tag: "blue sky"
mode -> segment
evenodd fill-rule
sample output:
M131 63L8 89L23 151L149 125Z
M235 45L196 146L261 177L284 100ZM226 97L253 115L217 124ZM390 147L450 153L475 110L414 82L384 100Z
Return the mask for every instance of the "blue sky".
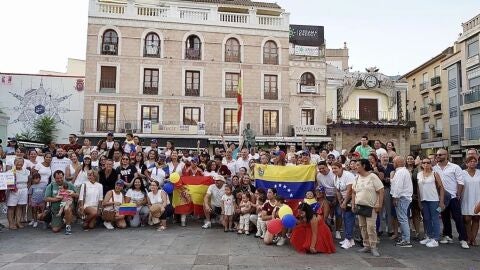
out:
M291 23L321 25L325 26L325 37L328 48L341 48L345 40L350 50L350 65L355 70L362 70L366 67L373 66L379 67L381 72L390 75L404 74L437 54L447 47L452 45L462 30L461 24L480 12L480 2L476 0L404 0L400 1L380 0L338 0L334 1L296 0L276 0L280 5L291 13ZM0 24L2 28L0 42L0 72L35 73L42 69L47 70L64 71L68 57L85 59L86 36L88 5L88 0L30 0L18 1L2 1L0 12Z

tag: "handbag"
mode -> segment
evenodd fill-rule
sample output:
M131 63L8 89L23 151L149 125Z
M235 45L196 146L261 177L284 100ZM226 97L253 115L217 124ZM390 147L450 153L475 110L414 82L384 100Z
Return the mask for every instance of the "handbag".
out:
M372 215L373 207L361 205L356 205L355 207L355 211L354 213L361 216L367 217L371 217Z
M102 214L102 219L107 222L115 222L116 210L107 210L103 209ZM116 202L114 200L114 195L112 190L112 202Z

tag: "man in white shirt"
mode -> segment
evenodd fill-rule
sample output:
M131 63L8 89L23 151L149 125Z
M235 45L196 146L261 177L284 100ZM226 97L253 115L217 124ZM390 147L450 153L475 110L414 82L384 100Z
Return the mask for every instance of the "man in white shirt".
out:
M311 147L310 150L310 155L311 163L314 164L318 164L319 161L320 163L320 155L316 154L316 150L315 147Z
M148 155L148 153L152 150L158 151L157 152L159 155L160 153L160 149L158 147L158 141L156 139L152 139L150 143L150 146L148 146L144 149L144 153Z
M322 186L325 190L325 195L330 204L330 219L333 224L333 217L335 213L336 219L336 224L340 227L341 217L340 208L336 209L338 206L336 198L336 193L335 180L336 176L328 166L325 160L318 163L318 169L319 173L317 175L317 186ZM335 238L341 239L339 228L336 229Z
M380 140L375 140L374 145L374 146L376 153L377 157L380 158L383 154L387 154L387 152L383 147L382 149L382 144Z
M210 218L218 216L222 221L222 202L221 198L225 193L225 185L226 181L224 177L220 175L216 174L213 178L215 179L215 184L210 185L207 190L206 194L204 198L204 202L205 224L201 227L205 229L211 228L211 223Z
M113 148L114 141L114 137L112 132L108 132L107 135L106 140L107 148L109 151L112 147Z
M411 175L407 168L405 166L405 161L403 157L397 156L394 160L395 173L393 178L391 182L391 188L390 190L400 226L402 234L402 240L396 245L402 247L412 247L410 240L410 233L408 213L408 208L412 200L413 189L413 185Z
M451 222L451 218L454 219L457 231L459 234L459 238L462 248L468 249L467 236L465 227L461 211L461 200L463 193L464 184L463 173L460 167L457 165L448 161L448 152L444 149L438 149L436 157L437 165L434 166L433 170L439 175L446 192L445 193L445 208L441 213L443 228L443 236L440 242L441 244L453 243L452 229Z
M243 148L240 153L240 157L236 160L235 167L235 172L236 174L239 172L240 168L244 167L247 169L247 173L250 173L249 162L248 155L249 153L247 148Z
M333 154L335 157L336 160L340 155L340 154L336 149L335 151L333 143L329 142L327 146L328 154Z
M71 160L66 157L65 154L66 154L64 149L60 147L56 150L56 156L52 158L51 164L51 168L52 172L56 172L58 170L62 171L64 174L68 165L69 167L71 164Z

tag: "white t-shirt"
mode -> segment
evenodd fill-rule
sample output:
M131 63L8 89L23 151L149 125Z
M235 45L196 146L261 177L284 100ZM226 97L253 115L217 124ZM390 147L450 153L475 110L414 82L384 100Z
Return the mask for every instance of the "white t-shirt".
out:
M161 188L163 186L166 175L165 171L163 169L155 167L149 169L147 170L151 173L151 177L155 180L159 182Z
M41 178L40 183L47 185L52 174L52 172L51 167L46 167L41 163L39 163L35 165L34 169L39 173Z
M222 162L222 164L227 166L227 167L230 171L232 174L232 175L236 173L235 171L235 167L236 161L233 159L229 161L225 160L227 159L225 157Z
M116 168L120 167L121 163L120 161L116 162L118 161L114 161L113 164L113 169L118 169Z
M249 154L249 160L253 159L258 160L260 157L258 153L256 153L253 155Z
M20 189L26 189L27 187L28 182L28 178L31 172L25 169L23 169L20 171L17 170L15 173L15 183L17 188Z
M132 203L135 203L140 202L144 199L145 195L143 192L134 190L133 189L129 189L126 194L125 196L130 198Z
M64 174L68 165L69 167L72 163L71 160L65 157L61 159L58 158L53 156L51 164L51 167L52 175L55 171L60 170L61 170ZM74 174L74 169L73 172Z
M89 181L87 177L87 171L81 169L76 179L75 180L74 185L77 187Z
M319 186L323 186L325 189L325 195L329 197L334 196L336 195L335 180L335 176L332 171L330 169L326 176L320 173L317 174L317 182Z
M311 161L311 163L314 164L319 164L317 163L321 161L321 160L320 156L317 154L312 154L310 155Z
M110 141L106 141L107 147L108 150L112 149L114 144L114 143L113 139L112 141L108 142Z
M249 160L245 160L241 157L239 157L235 163L235 173L237 174L239 172L240 168L245 167L247 169L247 173L251 172L250 171L249 164Z
M355 176L351 173L347 171L344 170L341 177L336 177L335 182L335 186L337 190L341 193L343 199L344 198L345 198L347 194L347 186L349 185L353 185L353 184L355 180Z
M157 195L153 194L153 192L149 192L147 195L149 199L151 204L155 204L157 203L161 204L163 203L162 196L162 192L164 193L166 192L162 190L158 190ZM167 200L167 204L169 204L169 202L168 195L166 196Z
M98 170L99 164L99 160L93 161L92 159L91 164L92 169Z
M174 171L174 166L172 162L169 162L168 165L170 174L174 172L176 172L180 174L181 175L182 175L182 171L185 165L185 163L181 162L180 161Z
M223 203L224 209L224 214L227 215L233 215L234 211L234 198L232 194L230 195L228 195L224 194L221 199Z
M219 189L215 184L213 184L209 186L207 190L207 194L211 196L211 205L217 207L221 207L222 203L222 197L225 193L225 185L221 185L223 186Z
M98 202L102 200L103 200L103 185L97 182L96 181L93 185L90 181L86 181L85 185L81 185L79 196L79 201L82 201L85 196L84 207L98 207ZM85 191L85 187L86 189L86 195L84 195Z

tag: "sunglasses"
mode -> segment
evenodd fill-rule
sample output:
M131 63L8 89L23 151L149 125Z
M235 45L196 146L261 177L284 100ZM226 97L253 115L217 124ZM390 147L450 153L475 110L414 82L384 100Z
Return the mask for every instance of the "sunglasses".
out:
M422 162L422 164L431 164L431 162Z
M436 156L444 156L446 154L436 154Z
M129 160L129 158L122 158L122 160Z

